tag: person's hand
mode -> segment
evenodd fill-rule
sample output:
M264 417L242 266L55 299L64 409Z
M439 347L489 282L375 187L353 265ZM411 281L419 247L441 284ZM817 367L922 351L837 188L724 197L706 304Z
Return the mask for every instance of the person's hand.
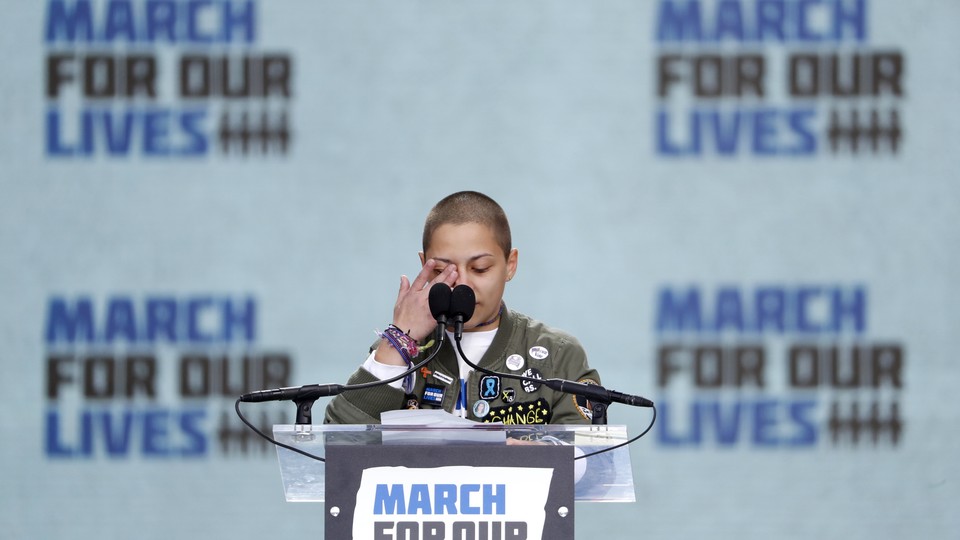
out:
M447 264L439 274L435 274L437 264L435 260L429 259L423 266L421 270L411 284L407 276L401 276L400 288L394 309L393 324L419 342L421 342L433 332L437 324L429 309L429 290L432 285L441 282L452 288L457 279L458 275L455 264ZM389 343L381 342L376 354L377 361L387 364L404 365L402 358Z

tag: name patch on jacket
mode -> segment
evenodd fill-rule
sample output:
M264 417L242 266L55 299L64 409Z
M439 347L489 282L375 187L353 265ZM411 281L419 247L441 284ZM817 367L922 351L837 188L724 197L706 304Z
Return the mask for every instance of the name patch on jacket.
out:
M483 420L484 423L501 422L506 425L535 424L544 424L549 423L552 415L550 406L542 397L532 402L515 403L504 406L492 408Z

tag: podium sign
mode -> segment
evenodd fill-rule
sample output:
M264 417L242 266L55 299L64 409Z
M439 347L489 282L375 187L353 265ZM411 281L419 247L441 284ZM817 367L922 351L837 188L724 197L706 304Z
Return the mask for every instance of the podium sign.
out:
M423 539L475 538L522 539L572 539L574 534L573 468L574 447L570 446L541 446L467 445L406 445L385 447L330 445L326 452L326 537L378 540L410 538Z
M275 440L326 459L326 464L278 446L278 457L285 498L292 502L326 502L326 537L382 540L464 538L507 540L517 538L561 540L574 537L574 501L636 502L628 446L611 449L629 439L624 425L559 425L509 426L481 424L467 428L379 425L274 425Z

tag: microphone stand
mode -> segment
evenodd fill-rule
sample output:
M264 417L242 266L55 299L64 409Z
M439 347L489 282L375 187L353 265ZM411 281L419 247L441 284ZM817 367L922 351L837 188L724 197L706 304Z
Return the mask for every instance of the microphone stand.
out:
M238 398L235 407L236 411L242 422L262 437L276 445L289 449L315 459L322 460L318 457L279 443L263 433L249 422L240 412L239 405L242 401L248 401L257 402L289 399L295 403L296 407L295 433L297 438L301 440L312 440L312 407L318 398L337 395L345 391L358 390L386 384L399 380L417 371L429 363L439 352L445 340L445 334L442 330L442 326L438 322L437 344L433 347L433 351L421 362L412 366L402 373L392 378L353 385L328 384L318 385L310 385L250 393ZM286 398L280 397L276 393L291 391L296 392L293 396ZM258 399L256 395L262 392L268 393L271 397Z
M652 407L653 403L643 398L628 396L614 391L610 391L600 385L586 385L582 383L574 383L560 379L536 379L508 373L496 372L479 366L466 357L461 346L461 337L455 333L454 340L460 356L467 365L484 374L540 384L557 391L575 395L586 398L591 403L592 424L606 425L606 412L609 406L615 400L620 400L629 397L646 403L641 404L628 400L621 401L627 404ZM597 391L593 391L595 387Z

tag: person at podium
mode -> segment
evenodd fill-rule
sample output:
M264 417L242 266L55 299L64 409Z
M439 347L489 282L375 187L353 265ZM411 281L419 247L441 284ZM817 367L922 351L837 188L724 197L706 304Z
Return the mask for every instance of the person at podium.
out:
M518 250L512 246L510 226L505 212L494 199L475 191L461 191L443 198L428 212L423 231L420 271L412 281L402 275L390 325L382 331L362 364L349 378L350 385L394 378L434 352L437 322L431 312L428 299L431 286L441 282L450 288L465 284L473 290L477 302L472 316L464 323L461 344L464 355L473 363L490 371L520 376L521 380L484 373L469 366L456 348L450 327L437 355L428 365L400 381L339 394L327 405L324 423L353 424L379 424L381 412L399 409L440 409L477 422L500 422L504 424L593 423L592 403L582 398L550 389L535 380L555 378L589 384L601 384L597 371L591 368L581 344L571 335L507 307L503 299L505 289L518 270Z

